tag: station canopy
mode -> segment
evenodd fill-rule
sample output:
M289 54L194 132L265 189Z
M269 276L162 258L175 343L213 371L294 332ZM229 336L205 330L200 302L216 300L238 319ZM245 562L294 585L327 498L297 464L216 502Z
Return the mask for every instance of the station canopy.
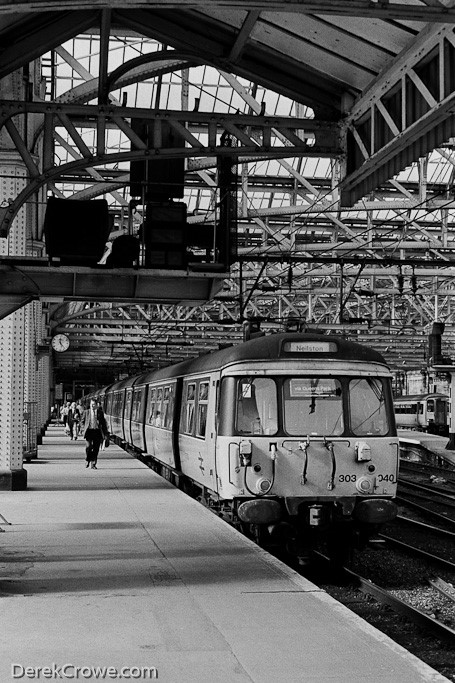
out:
M241 340L247 329L271 332L293 329L333 332L380 350L396 373L429 367L428 336L435 320L444 322L443 355L455 358L454 283L454 179L455 2L446 0L278 2L223 1L181 2L124 2L103 7L78 2L14 3L0 1L0 62L2 123L20 155L28 168L30 190L21 206L15 197L0 195L3 242L10 240L8 217L33 204L41 207L28 235L34 245L43 241L43 218L48 197L107 200L112 221L110 243L119 235L138 231L144 220L145 202L132 201L130 179L132 156L131 120L136 116L171 120L173 129L183 131L184 187L188 233L218 224L220 201L217 161L223 154L221 139L228 139L237 174L235 192L236 254L225 270L201 267L185 274L125 272L91 290L84 268L73 268L81 288L76 291L64 278L65 268L43 267L46 253L35 253L21 269L40 286L40 296L49 311L49 336L64 331L70 338L69 350L54 357L62 376L121 377L164 365ZM44 151L45 162L27 162L27 154L41 148L25 137L23 121L39 130L52 127L52 161ZM25 295L13 290L0 297L0 309L6 313L19 303L38 298L33 288ZM4 248L1 268L20 268L10 250ZM32 85L23 92L15 86L18 73ZM144 294L129 290L135 274ZM54 281L52 293L43 283Z

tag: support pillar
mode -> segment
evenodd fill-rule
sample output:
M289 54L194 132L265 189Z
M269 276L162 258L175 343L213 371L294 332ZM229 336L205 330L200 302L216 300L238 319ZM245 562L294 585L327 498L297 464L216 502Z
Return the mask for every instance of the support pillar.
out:
M23 467L24 384L26 349L25 309L21 308L0 321L0 356L2 360L0 368L0 490L24 490L27 486L27 472ZM0 152L0 201L7 201L11 197L16 197L23 188L26 177L26 170L22 160L17 152L3 148ZM24 207L18 214L7 238L0 238L0 254L26 255L26 211Z
M24 335L25 310L20 309L0 322L0 352L2 359L2 364L0 374L1 385L0 400L0 490L21 490L27 488L27 473L23 466L24 379L23 371L25 350Z

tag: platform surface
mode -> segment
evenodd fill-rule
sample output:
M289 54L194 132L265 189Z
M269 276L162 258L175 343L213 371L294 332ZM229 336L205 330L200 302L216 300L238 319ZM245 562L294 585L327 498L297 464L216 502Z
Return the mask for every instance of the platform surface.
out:
M410 445L415 444L420 445L432 452L440 456L446 461L455 465L455 450L446 449L446 447L450 439L446 436L433 435L415 430L404 430L400 429L397 431L400 443Z
M0 683L16 680L154 680L155 676L164 683L332 682L410 683L447 680L313 585L243 537L210 512L114 445L100 455L98 471L84 468L84 441L69 441L60 427L50 426L38 453L38 459L27 465L29 486L26 491L0 492L0 514L11 524L1 526L7 533L0 533Z

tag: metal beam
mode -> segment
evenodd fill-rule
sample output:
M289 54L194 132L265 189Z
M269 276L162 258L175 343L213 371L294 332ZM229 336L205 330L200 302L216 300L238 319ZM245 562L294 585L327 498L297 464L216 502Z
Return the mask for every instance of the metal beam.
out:
M20 102L0 100L0 130L4 125L14 136L14 141L27 166L32 179L22 192L5 207L0 208L0 237L7 237L14 217L24 203L41 187L58 179L63 180L66 174L95 166L146 159L187 157L226 156L238 156L248 154L271 157L290 156L332 156L341 153L337 124L309 119L286 117L207 113L123 107L52 103ZM27 151L27 146L13 120L28 114L37 114L43 116L44 130L55 131L57 126L63 127L76 147L79 158L62 165L55 165L49 155L45 155L47 165L39 172ZM130 124L132 117L156 122L166 121L183 135L184 141L181 147L165 148L160 135L152 139L148 145L138 138ZM105 154L107 146L106 130L108 126L116 128L129 140L132 150ZM78 131L78 122L89 117L95 122L97 131L95 149L91 150L83 143ZM188 130L192 123L205 127L203 135L196 137ZM221 143L223 134L229 134L231 147Z
M212 10L219 8L225 10L231 8L246 10L257 10L287 12L297 12L303 14L313 14L375 18L386 20L403 20L413 22L455 22L455 10L451 7L451 3L432 6L411 3L368 0L317 0L198 0L197 7L209 6ZM179 9L186 8L193 9L195 5L194 0L147 0L147 8L154 9ZM0 11L4 13L11 12L25 12L30 10L30 3L23 0L0 0ZM46 0L45 4L38 2L33 5L34 12L45 11L52 9L62 9L66 4L61 0ZM110 6L128 9L144 7L144 0L112 0ZM73 0L67 4L73 10L86 8L86 2L82 0Z
M387 180L455 135L455 126L453 114L455 110L455 87L451 75L455 58L455 35L453 25L440 26L430 26L419 35L408 50L401 54L385 72L374 81L352 108L345 122L344 134L347 151L346 175L341 184L341 203L345 206L352 206L354 202L380 186Z
M0 261L0 277L2 284L0 295L0 301L3 305L16 303L19 296L25 304L28 299L82 301L106 301L128 303L159 303L200 304L212 299L220 288L222 279L227 274L199 273L189 274L185 271L144 270L91 268L66 266L52 267L36 264L39 259L30 260L30 264L14 262L14 258L2 257Z

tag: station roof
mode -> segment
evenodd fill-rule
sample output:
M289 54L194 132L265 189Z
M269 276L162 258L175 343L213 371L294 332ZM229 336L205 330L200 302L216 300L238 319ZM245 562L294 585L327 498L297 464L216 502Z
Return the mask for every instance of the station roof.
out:
M161 45L162 59L154 65L156 75L203 65L257 86L255 102L264 102L267 112L283 114L282 101L289 100L287 115L312 117L322 125L333 121L345 135L351 124L353 145L361 156L370 135L382 138L383 147L365 161L366 171L354 154L354 177L344 196L350 200L339 213L315 214L308 225L299 213L300 260L293 266L286 261L266 268L264 283L270 287L251 299L259 316L274 307L298 316L300 300L291 297L291 287L307 297L310 273L314 295L328 309L344 292L333 293L330 266L316 268L318 254L331 254L339 264L351 252L351 298L358 307L375 294L377 319L367 323L350 310L351 328L364 343L374 327L381 327L379 351L400 346L393 359L407 358L408 365L415 353L406 354L413 328L423 332L417 343L425 345L425 319L431 320L431 299L439 294L433 286L438 263L445 268L439 281L445 283L440 295L451 297L451 205L447 204L449 226L444 237L440 235L440 217L426 207L421 216L404 202L401 214L387 204L398 193L418 207L422 189L416 176L417 162L433 148L443 151L429 162L427 178L437 200L453 186L451 91L443 99L434 91L436 50L446 55L447 63L439 63L440 82L449 82L454 48L455 4L454 0L321 0L317 3L304 0L224 0L128 2L93 3L82 1L13 2L0 0L0 79L80 36L102 41L107 33L134 50L133 40L143 38ZM291 163L293 174L286 176L276 163L267 162L267 172L251 174L250 187L254 187L255 202L246 220L251 237L257 225L270 229L273 220L281 231L280 216L293 216L287 210L289 195L295 183L302 183L296 194L312 202L320 199L314 189L320 187L322 196L329 191L331 159L306 157ZM114 344L121 328L122 339L128 324L136 328L135 343L141 346L145 331L162 319L157 308L144 310L143 301L138 301L131 314L100 305L101 316L83 323ZM80 67L85 55L73 53L73 69L82 74L82 82L59 96L61 102L89 102L96 98L97 86ZM380 241L380 258L401 253L405 269L361 260L372 257L371 245L358 237L368 230ZM87 309L92 317L96 308L93 296L86 307L80 298L70 309L58 309L53 328L69 324L77 328L78 315ZM183 313L178 299L166 317L179 323L186 319L188 339L203 347L204 339L191 330L195 320L194 308ZM238 280L226 287L226 301L218 301L224 323L232 321L228 298L238 296ZM252 267L258 252L251 249L251 261L243 268L253 286L261 266ZM213 111L233 111L235 100L220 109L218 88L212 102ZM413 113L416 119L397 125L397 109ZM232 335L218 326L210 339L215 344ZM251 113L253 86L243 100L241 113ZM343 324L341 310L332 314L333 326L350 333ZM403 82L409 100L396 103L397 92ZM156 342L172 350L174 329L165 340ZM153 75L144 64L138 68L142 80ZM131 106L144 107L137 87ZM93 66L100 59L101 51L89 57ZM384 119L368 118L374 108ZM355 259L364 264L360 279ZM410 281L415 275L423 277L421 285ZM420 260L424 249L428 249L426 265ZM403 277L408 306L403 305ZM392 314L383 311L386 297ZM380 187L382 191L373 198L370 193ZM434 270L423 276L431 261ZM290 238L287 230L279 244ZM302 266L305 255L311 267ZM425 121L416 118L423 111ZM163 52L166 47L176 55Z
M9 73L77 34L99 28L101 7L110 9L112 30L127 31L151 37L175 49L259 83L315 109L322 117L336 119L346 112L353 100L370 88L381 73L391 68L397 58L413 44L420 33L440 22L455 22L455 12L452 1L407 0L380 2L353 0L347 2L324 0L317 2L275 0L261 3L245 0L201 0L197 3L165 1L144 3L131 0L98 4L49 0L45 2L0 2L0 74Z

